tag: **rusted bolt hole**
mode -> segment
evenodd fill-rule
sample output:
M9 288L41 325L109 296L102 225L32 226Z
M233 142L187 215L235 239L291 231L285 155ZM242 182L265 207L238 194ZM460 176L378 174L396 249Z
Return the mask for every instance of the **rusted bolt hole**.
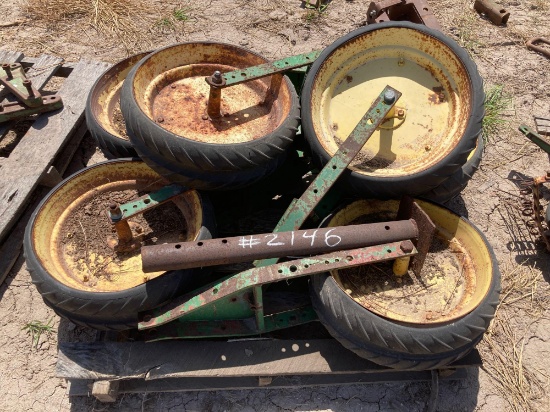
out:
M424 11L428 11L428 8L424 7L426 8L423 8Z
M318 190L316 189L313 190L314 193L318 193Z
M283 273L283 271L284 270L280 269L279 268L278 273Z
M232 299L231 297L231 302L236 302L237 300L236 296L235 298L234 296Z
M246 77L247 75L244 71L243 73L242 71L241 76Z
M198 242L197 244L198 246L202 246L203 244L203 242Z
M308 269L306 268L309 268L309 265L307 264L305 264L304 267L304 268Z
M213 294L217 294L218 293L218 289L216 288L214 288L212 292Z
M152 201L149 199L144 199L144 203L147 204L148 204Z
M295 265L291 265L289 268L289 269L291 272L295 272L297 271L297 267Z
M133 205L133 208L136 209L137 207L137 205Z
M390 230L390 227L389 226L385 226L385 230Z
M332 168L334 170L338 167L335 165L333 165Z
M325 264L329 264L330 262L327 260L325 260Z
M341 259L337 258L336 257L335 262L339 262L340 260Z
M393 251L391 249L387 249L386 251L387 253L391 253Z
M181 248L181 244L176 244L175 247L176 249L180 249Z
M223 239L222 242L224 244L226 244L228 242L227 239Z
M352 256L348 256L347 255L346 260L351 261L353 260L353 257Z

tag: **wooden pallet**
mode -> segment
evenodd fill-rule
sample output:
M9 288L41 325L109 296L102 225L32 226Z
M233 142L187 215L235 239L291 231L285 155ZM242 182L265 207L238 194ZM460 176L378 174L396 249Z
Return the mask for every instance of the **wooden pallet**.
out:
M437 394L437 383L439 379L465 379L466 368L481 366L481 361L478 352L474 350L466 357L447 367L434 371L399 371L382 367L357 356L333 339L243 339L232 341L188 341L60 343L59 348L56 376L67 379L69 396L94 396L102 402L114 402L119 394L153 392L178 392L185 391L299 387L391 382L432 381L432 396Z
M35 87L40 90L45 87L52 76L65 78L58 92L64 103L63 109L37 116L30 128L7 157L0 157L0 283L3 282L19 255L21 250L24 230L32 212L47 191L44 187L52 187L59 183L63 174L86 131L84 112L87 94L95 81L110 65L102 62L83 60L73 65L64 65L61 58L45 55L36 58L25 58L22 53L0 50L0 63L20 62L27 71L27 76L32 80ZM12 124L0 124L0 140L4 137ZM0 90L0 101L4 98L11 100L5 91Z

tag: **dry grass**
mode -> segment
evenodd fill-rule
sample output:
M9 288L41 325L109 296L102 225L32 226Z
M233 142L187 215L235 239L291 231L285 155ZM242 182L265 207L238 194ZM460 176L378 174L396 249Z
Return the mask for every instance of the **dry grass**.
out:
M142 49L151 42L149 28L158 17L150 2L143 0L27 0L23 8L31 18L42 20L50 24L55 24L61 21L79 18L86 18L90 24L102 34L115 37L126 47L127 51L131 52Z
M550 302L548 285L542 278L541 272L527 265L521 265L511 262L502 269L502 287L501 302L494 320L479 347L484 364L483 368L492 379L497 389L508 402L512 410L517 411L536 410L535 402L544 396L550 376L547 371L538 370L534 365L525 365L523 356L525 344L533 334L532 327L545 316L545 311Z

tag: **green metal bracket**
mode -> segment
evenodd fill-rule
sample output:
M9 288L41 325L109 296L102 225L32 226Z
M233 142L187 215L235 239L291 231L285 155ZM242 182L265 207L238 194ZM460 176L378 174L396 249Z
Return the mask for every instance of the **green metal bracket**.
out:
M314 51L293 56L267 63L243 69L236 70L222 74L224 80L223 84L219 85L218 88L223 88L246 82L252 80L261 78L312 64L320 54L321 50Z
M157 191L150 193L130 202L120 205L120 209L123 217L116 219L117 222L123 219L127 219L135 215L143 213L148 210L152 209L189 190L181 185L173 184L163 187ZM110 211L108 216L111 216Z
M224 320L212 320L190 321L171 322L156 329L150 329L147 342L179 338L202 338L246 336L257 335L258 331L255 324L255 318L244 318L246 319ZM317 316L310 304L309 306L302 307L271 314L265 315L265 327L262 333L268 333L273 331L303 324L317 320Z
M550 143L548 142L541 136L525 125L520 125L519 129L526 137L538 146L545 152L550 154Z
M402 257L416 255L417 251L409 240L410 245L408 248L402 246L403 242L397 242L325 254L247 270L212 283L198 290L175 299L164 307L142 314L142 320L138 325L139 330L157 327L172 321L223 298L235 295L252 287L260 287L265 284L319 273L337 269L348 268L386 260L392 260ZM265 328L265 318L262 310L263 328L258 325L257 332L263 332Z

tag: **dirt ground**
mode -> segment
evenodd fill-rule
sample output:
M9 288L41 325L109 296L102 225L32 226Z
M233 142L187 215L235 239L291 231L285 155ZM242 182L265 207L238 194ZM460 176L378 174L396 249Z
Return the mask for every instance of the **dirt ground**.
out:
M445 33L468 50L476 63L488 89L500 86L511 102L502 115L503 122L489 135L481 167L462 194L447 204L454 210L465 215L483 231L494 248L503 278L503 291L497 317L479 347L485 366L470 371L467 380L441 383L438 411L550 411L548 388L550 376L550 328L549 307L550 256L536 235L532 234L522 213L521 197L512 176L540 176L549 168L547 155L523 137L516 129L522 122L534 128L533 116L550 117L550 60L525 48L524 41L535 36L550 38L550 4L547 0L497 1L511 13L508 25L498 28L472 10L473 0L428 0ZM102 404L90 397L68 399L66 382L55 377L58 342L95 340L95 332L59 319L44 303L31 281L21 256L4 284L0 286L0 314L2 333L0 337L0 410L95 411L121 410L252 411L290 410L311 411L424 411L429 397L429 385L424 383L363 385L304 389L198 392L171 394L149 393L121 396L115 404ZM368 1L332 0L323 13L307 10L300 0L216 0L201 2L152 0L144 3L147 7L139 19L139 28L130 40L96 28L88 16L76 13L55 21L41 18L27 12L25 0L4 0L0 6L0 47L35 56L45 53L62 57L69 63L84 58L115 62L136 51L160 47L177 42L199 40L221 41L241 45L272 59L325 47L344 34L365 24ZM104 159L91 138L86 137L67 174ZM44 334L34 343L24 327L31 321L51 322L55 332ZM184 16L175 17L174 10L185 10ZM549 200L550 191L542 191Z

